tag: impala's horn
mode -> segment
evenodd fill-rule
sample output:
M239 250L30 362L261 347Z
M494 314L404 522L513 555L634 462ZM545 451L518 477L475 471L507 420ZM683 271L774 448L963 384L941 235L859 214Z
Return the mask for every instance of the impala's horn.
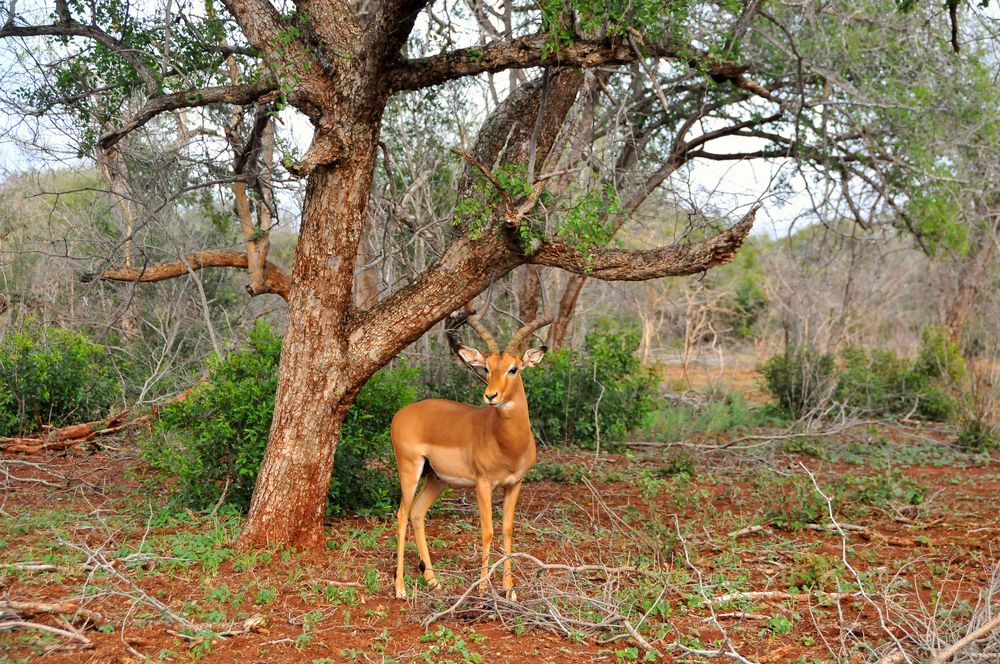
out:
M499 347L495 339L492 335L481 322L481 314L478 313L468 318L468 324L478 335L486 345L490 354L495 354L500 352Z
M519 355L524 349L523 347L535 332L541 328L553 322L553 315L546 315L530 322L522 326L512 337L506 348L505 352L512 355Z

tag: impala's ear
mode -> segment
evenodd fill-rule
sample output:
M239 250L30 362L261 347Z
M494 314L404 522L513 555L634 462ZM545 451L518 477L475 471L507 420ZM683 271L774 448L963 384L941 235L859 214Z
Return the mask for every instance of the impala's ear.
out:
M475 367L487 367L486 359L480 351L474 348L468 347L463 345L459 347L457 352L461 359L469 365Z
M547 346L541 346L541 347L530 349L524 352L522 359L522 362L525 367L532 367L538 365L543 358L547 350Z

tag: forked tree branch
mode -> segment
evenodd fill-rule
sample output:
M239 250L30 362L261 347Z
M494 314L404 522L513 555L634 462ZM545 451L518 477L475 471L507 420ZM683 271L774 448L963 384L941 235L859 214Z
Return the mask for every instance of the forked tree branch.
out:
M731 261L751 229L760 204L756 204L739 222L712 238L691 244L676 244L651 250L622 250L618 249L596 250L591 254L584 253L561 240L556 239L546 242L532 255L528 257L528 262L557 268L607 281L639 281L668 276L680 276L694 274Z
M143 282L155 282L184 276L190 272L206 268L221 267L248 269L248 260L245 253L233 250L204 250L190 253L180 260L176 261L151 265L138 268L111 267L97 273L86 273L81 276L81 282L88 283L99 280L112 281ZM252 296L267 293L276 294L287 300L291 278L282 270L268 260L265 267L266 275L265 289L262 293L252 292Z

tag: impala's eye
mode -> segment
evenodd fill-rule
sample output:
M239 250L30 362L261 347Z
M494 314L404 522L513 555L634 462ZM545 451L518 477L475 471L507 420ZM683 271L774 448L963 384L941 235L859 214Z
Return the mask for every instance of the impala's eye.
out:
M513 368L512 366L508 372L508 374L512 375L516 374L517 370L517 368L515 365Z

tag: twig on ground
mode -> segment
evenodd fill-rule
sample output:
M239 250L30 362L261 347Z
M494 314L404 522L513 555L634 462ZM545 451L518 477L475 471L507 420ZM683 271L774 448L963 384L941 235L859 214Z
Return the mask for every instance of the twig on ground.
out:
M932 657L929 664L944 664L963 649L974 642L986 637L995 630L1000 629L1000 616L998 616L967 635L952 645L946 648Z
M22 562L5 564L0 564L0 568L5 568L16 569L26 571L32 571L43 572L58 571L59 567L55 565L42 563L33 561L26 561Z
M707 599L706 604L713 607L733 601L748 600L752 602L762 601L807 599L813 597L838 600L856 596L858 593L846 592L799 593L791 593L780 591L751 591L730 593Z
M24 601L4 599L0 601L0 618L15 617L31 617L46 614L58 615L62 614L71 615L75 619L79 617L98 626L105 622L103 615L98 612L85 608L74 602L60 602L56 603L46 602Z
M76 630L70 630L33 622L21 620L11 620L9 621L0 622L0 631L6 631L16 629L30 629L43 631L74 640L84 647L88 648L93 646L93 642L83 634Z

